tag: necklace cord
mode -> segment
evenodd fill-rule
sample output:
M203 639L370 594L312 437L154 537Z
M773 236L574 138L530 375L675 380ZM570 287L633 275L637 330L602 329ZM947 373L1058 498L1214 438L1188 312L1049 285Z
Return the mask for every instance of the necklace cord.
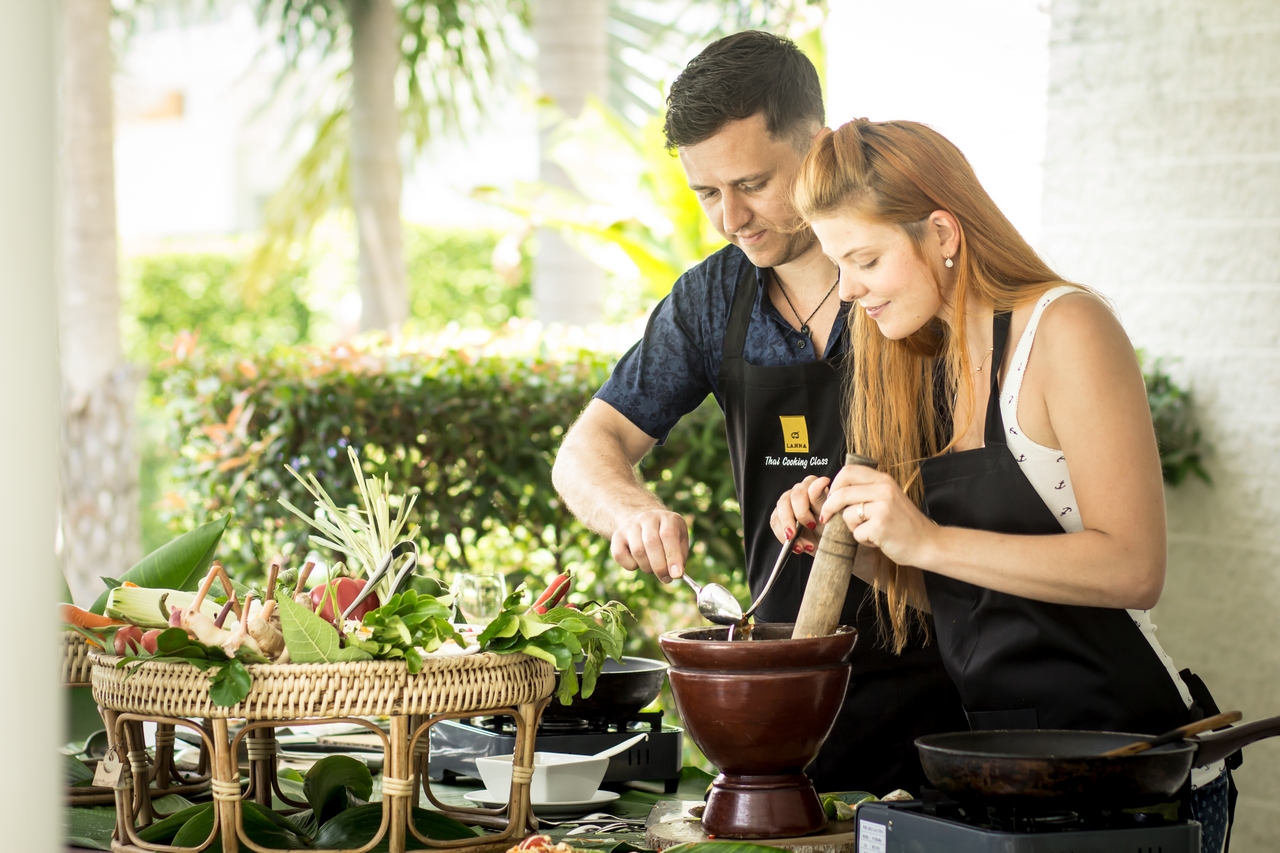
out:
M823 306L835 290L840 281L839 271L837 271L837 279L808 317L801 321L800 333L806 337L812 338L809 322ZM780 277L776 273L771 271L774 279L778 284L779 288L797 320L801 320L799 313L790 299Z

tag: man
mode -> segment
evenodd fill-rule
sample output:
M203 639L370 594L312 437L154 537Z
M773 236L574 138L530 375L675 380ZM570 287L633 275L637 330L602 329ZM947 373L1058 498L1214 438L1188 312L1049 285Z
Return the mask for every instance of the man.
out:
M824 117L819 80L811 63L789 40L753 30L714 42L689 64L671 87L664 131L709 219L730 244L682 276L651 316L644 338L627 353L566 437L553 468L553 482L571 510L592 529L612 539L612 555L625 568L652 572L664 583L682 575L689 545L685 519L665 508L636 478L634 465L710 392L724 409L736 488L744 519L748 582L758 594L779 552L768 521L778 496L808 474L831 476L839 470L846 450L840 400L846 310L835 294L838 272L790 207L789 188ZM918 794L923 779L912 740L925 733L967 728L955 689L943 671L936 648L916 642L897 657L880 648L875 605L867 586L854 578L841 620L860 629L848 697L824 749L809 771L820 791L865 790L882 795L900 786ZM795 619L812 562L812 547L793 557L757 614L762 621L787 622Z

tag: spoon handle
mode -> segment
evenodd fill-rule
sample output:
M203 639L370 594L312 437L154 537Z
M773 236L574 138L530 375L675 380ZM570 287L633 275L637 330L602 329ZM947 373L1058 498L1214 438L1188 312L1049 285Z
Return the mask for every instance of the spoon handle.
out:
M1240 721L1243 713L1236 711L1222 713L1179 727L1148 741L1137 742L1102 753L1100 757L1122 757L1138 754L1153 748Z
M759 595L743 615L744 620L752 616L772 588L783 566L786 562L791 552L792 546L799 534L797 533L783 542L781 551L764 587Z

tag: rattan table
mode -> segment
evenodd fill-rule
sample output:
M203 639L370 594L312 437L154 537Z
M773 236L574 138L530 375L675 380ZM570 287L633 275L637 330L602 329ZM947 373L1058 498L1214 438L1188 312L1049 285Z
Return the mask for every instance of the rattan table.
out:
M220 829L223 853L245 848L263 853L274 853L250 840L245 834L241 803L247 797L270 809L273 794L288 805L306 807L282 794L277 778L275 729L338 722L362 725L381 737L385 748L382 787L383 820L376 837L362 848L323 853L364 853L386 839L391 853L413 850L461 849L478 852L505 849L538 825L530 810L529 787L532 777L535 733L539 718L555 689L555 670L549 663L524 655L474 655L428 659L419 673L410 675L402 662L381 661L328 664L257 665L248 667L254 683L244 702L230 707L215 706L208 695L209 674L186 664L146 662L127 671L116 667L118 657L94 655L91 677L94 695L106 721L110 743L130 761L114 793L118 819L111 849L125 853L192 853L209 849ZM131 795L134 776L145 779L147 751L140 739L142 722L185 727L196 732L212 757L212 787L215 813L214 830L199 847L151 844L139 838L138 831L153 821L149 798ZM432 793L427 775L430 728L439 721L481 715L505 715L514 718L517 730L509 804L498 808L466 808L443 804ZM461 822L494 830L473 839L435 840L424 837L412 821L412 809L424 793L434 807ZM238 759L242 746L248 760L249 779L243 784ZM390 717L389 732L365 718ZM233 735L229 723L245 721Z
M187 796L207 793L211 788L210 753L203 747L194 773L183 773L175 763L175 730L172 724L162 724L157 727L155 738L155 753L146 772L147 784L133 786L134 810L144 810L140 798L154 799L173 794ZM73 631L65 631L62 636L61 672L63 685L67 688L91 688L92 662L89 655L90 647L83 635ZM115 803L115 792L110 788L87 786L67 786L64 796L67 804L73 806L109 805ZM139 724L134 740L141 743L142 732ZM96 768L97 760L86 761L91 771ZM142 778L141 768L137 778Z

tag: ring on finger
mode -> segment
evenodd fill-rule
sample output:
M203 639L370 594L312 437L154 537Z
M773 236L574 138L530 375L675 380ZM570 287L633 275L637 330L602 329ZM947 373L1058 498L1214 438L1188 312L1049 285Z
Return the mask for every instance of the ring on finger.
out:
M860 502L858 506L858 519L860 523L866 521L865 511L864 513L865 502Z

